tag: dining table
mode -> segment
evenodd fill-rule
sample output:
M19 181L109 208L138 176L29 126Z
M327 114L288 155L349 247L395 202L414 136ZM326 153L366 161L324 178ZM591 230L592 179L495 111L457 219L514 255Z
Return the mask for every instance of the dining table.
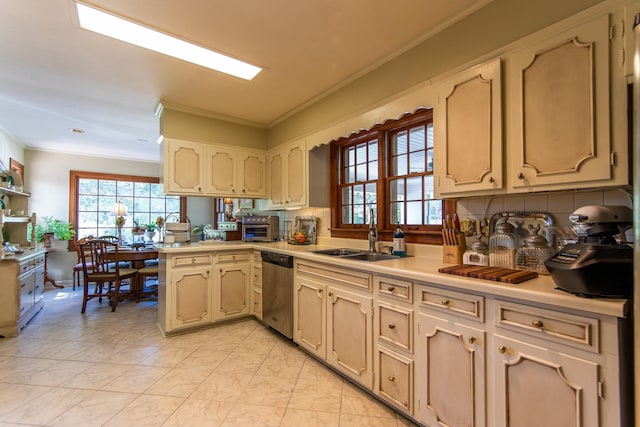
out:
M153 260L158 258L158 249L152 246L136 247L138 248L124 247L118 247L117 260L120 262L127 262L131 263L131 267L135 269L140 269L145 267L145 261ZM142 284L137 276L131 293L139 299L141 294L143 293ZM116 262L116 255L115 251L108 251L103 254L103 258L108 261Z

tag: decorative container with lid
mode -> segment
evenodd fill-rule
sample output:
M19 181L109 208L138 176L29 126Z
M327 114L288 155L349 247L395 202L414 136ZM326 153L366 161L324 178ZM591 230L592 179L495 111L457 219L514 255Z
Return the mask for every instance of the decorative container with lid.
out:
M506 218L502 218L496 223L494 232L489 239L489 266L516 269L516 252L520 244L520 240L514 232L515 227L508 222Z
M547 240L542 236L538 235L540 228L540 223L536 226L528 225L531 233L523 242L523 246L519 248L516 254L516 269L534 271L540 274L548 275L549 273L544 263L547 259L554 255L554 251L549 245Z

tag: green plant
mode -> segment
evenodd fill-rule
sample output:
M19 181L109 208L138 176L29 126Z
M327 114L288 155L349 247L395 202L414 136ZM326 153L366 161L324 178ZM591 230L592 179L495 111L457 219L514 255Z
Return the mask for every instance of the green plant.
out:
M157 228L157 227L156 223L150 223L142 227L146 230L146 231L151 232L156 230Z
M48 216L42 218L43 224L36 224L35 228L36 232L36 240L39 242L43 242L45 233L53 233L56 239L64 241L70 240L75 236L75 231L70 223Z

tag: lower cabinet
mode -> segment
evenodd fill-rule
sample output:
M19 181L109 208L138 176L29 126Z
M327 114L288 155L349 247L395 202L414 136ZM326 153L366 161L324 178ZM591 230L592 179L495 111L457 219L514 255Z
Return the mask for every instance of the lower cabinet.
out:
M598 363L571 356L563 352L535 346L516 340L497 335L494 342L495 348L491 349L495 374L496 418L495 426L516 426L529 427L540 426L595 427L600 425Z
M214 304L214 320L226 319L236 317L243 315L248 315L250 310L249 297L250 265L246 263L236 265L232 265L228 264L218 264L215 269L214 288L215 292L213 304Z
M210 323L212 319L211 303L212 299L212 266L204 266L202 267L187 269L183 268L173 270L171 274L170 291L170 298L173 304L171 306L170 323L172 329L191 327Z
M485 347L486 343L484 331L464 325L450 318L437 317L420 313L417 320L416 371L416 417L428 425L467 426L485 427Z
M373 336L372 297L370 291L370 275L366 273L342 270L328 265L296 262L295 290L294 295L294 341L299 345L351 378L369 389L373 389Z
M251 312L256 318L261 319L263 314L262 305L262 265L261 252L256 250L253 254L251 266Z

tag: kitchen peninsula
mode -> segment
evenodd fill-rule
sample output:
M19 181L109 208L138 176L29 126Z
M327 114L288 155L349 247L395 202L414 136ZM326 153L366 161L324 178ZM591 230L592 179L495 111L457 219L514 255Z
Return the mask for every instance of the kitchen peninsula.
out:
M392 406L428 426L442 422L452 425L523 425L520 420L545 413L549 425L625 426L630 418L631 361L630 300L581 298L556 289L552 279L545 275L516 285L440 274L441 259L419 256L373 262L341 259L312 252L327 246L293 246L283 242L269 243L226 242L218 244L160 245L158 324L164 334L181 333L252 315L260 319L260 292L251 292L252 286L260 286L260 251L264 249L294 256L294 342L310 354Z

